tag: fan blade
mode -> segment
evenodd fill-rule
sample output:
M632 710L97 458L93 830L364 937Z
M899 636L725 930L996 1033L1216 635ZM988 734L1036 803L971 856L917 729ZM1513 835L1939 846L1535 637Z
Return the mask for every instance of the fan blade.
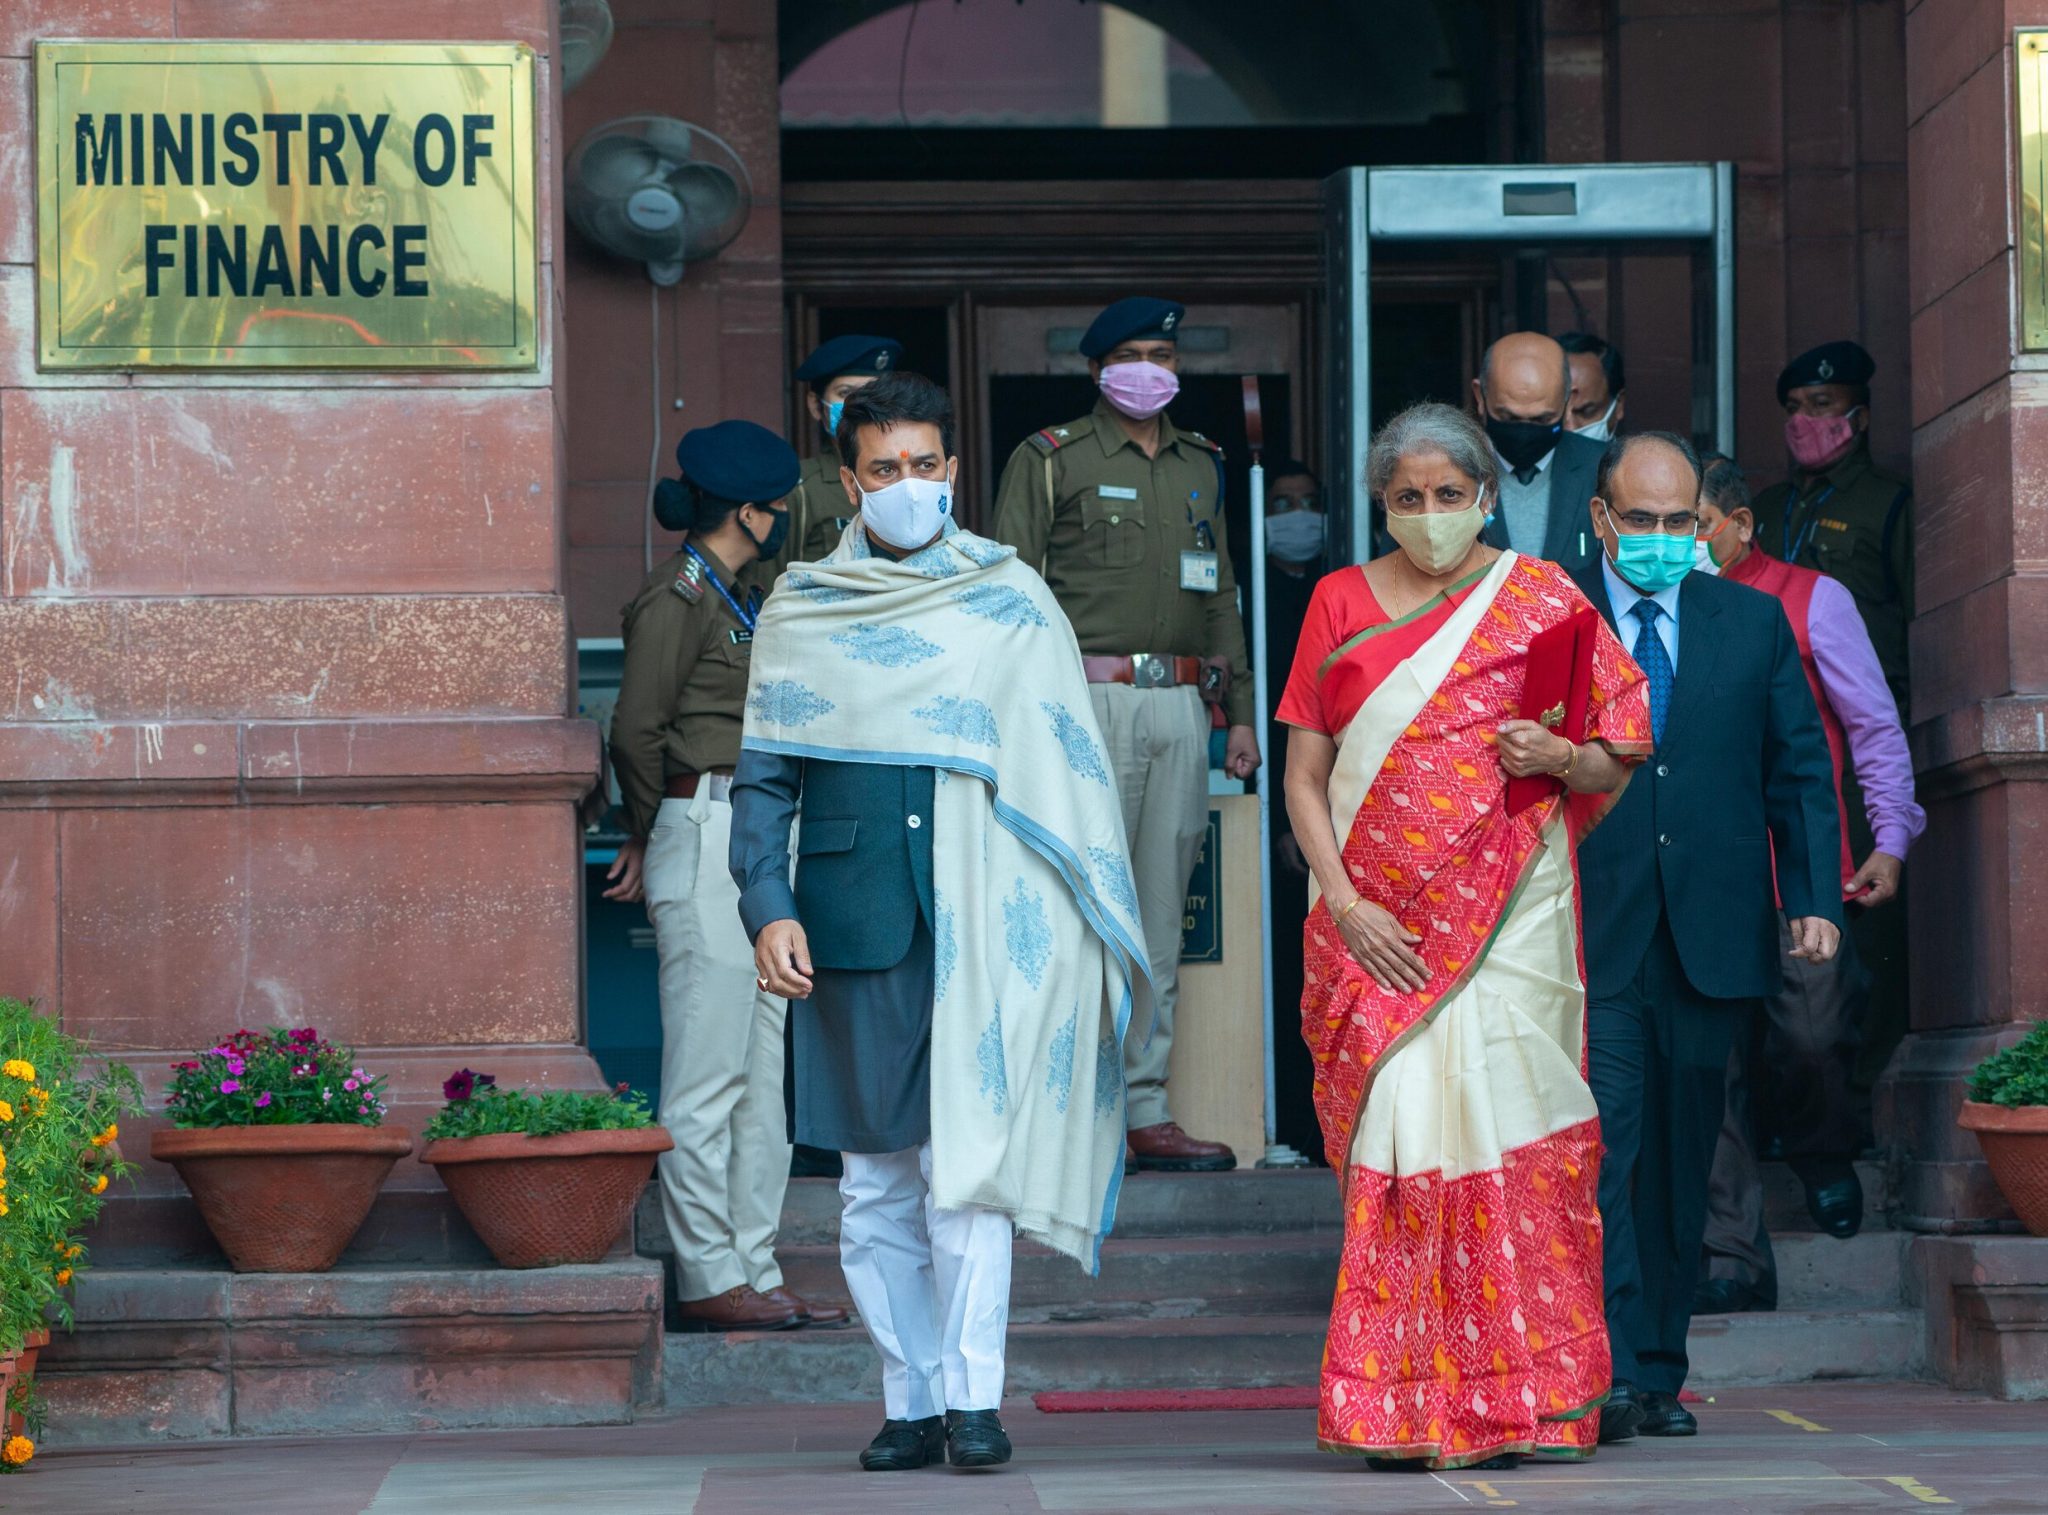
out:
M643 138L654 150L676 165L688 163L696 156L694 148L695 129L686 123L668 117L651 116L641 118Z
M585 184L595 193L608 197L622 198L633 190L651 182L659 182L669 170L669 165L643 141L630 136L607 135L586 140L578 149L572 167L573 176Z

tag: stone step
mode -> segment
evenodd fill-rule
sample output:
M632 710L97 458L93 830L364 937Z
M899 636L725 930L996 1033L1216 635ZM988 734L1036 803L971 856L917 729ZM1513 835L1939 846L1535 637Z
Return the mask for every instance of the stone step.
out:
M1316 1383L1327 1317L1316 1315L1211 1316L1163 1324L1140 1320L1011 1325L1007 1390L1016 1395L1051 1389L1250 1387ZM1916 1377L1924 1363L1922 1320L1916 1311L1802 1311L1718 1318L1694 1325L1692 1386L1699 1389L1826 1379L1896 1379ZM879 1369L865 1333L855 1330L668 1336L665 1355L666 1405L671 1410L709 1405L879 1400Z
M1033 1243L1019 1242L1013 1260L1012 1317L1017 1323L1114 1318L1182 1319L1198 1315L1311 1313L1328 1308L1339 1259L1337 1237L1312 1232L1246 1236L1112 1239L1104 1245L1102 1272L1091 1279L1070 1260ZM1787 1311L1896 1308L1905 1303L1907 1234L1879 1231L1843 1240L1811 1232L1775 1238L1780 1304ZM849 1302L836 1246L783 1247L779 1249L786 1280L799 1294L843 1305Z
M1117 1239L1313 1233L1341 1234L1341 1212L1335 1178L1328 1169L1272 1171L1246 1170L1222 1174L1137 1174L1127 1179L1121 1191L1113 1236ZM834 1179L800 1178L789 1182L780 1237L783 1246L837 1245L840 1202ZM1764 1164L1766 1215L1773 1234L1813 1232L1801 1185L1783 1163ZM650 1183L638 1210L636 1233L640 1253L666 1257L672 1247L662 1219L657 1185ZM1866 1231L1883 1229L1884 1170L1875 1163L1858 1164L1867 1199Z

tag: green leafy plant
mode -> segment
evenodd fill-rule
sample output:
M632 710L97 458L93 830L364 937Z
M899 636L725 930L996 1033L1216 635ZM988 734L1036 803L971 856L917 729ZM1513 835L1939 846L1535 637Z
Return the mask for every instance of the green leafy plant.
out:
M28 1001L0 997L0 1218L0 1354L18 1351L26 1337L53 1319L66 1330L72 1323L69 1287L87 1266L85 1234L100 1213L112 1182L134 1171L119 1155L119 1121L143 1110L143 1093L132 1071L118 1062L92 1068L86 1046Z
M612 1091L599 1093L568 1090L507 1090L499 1087L493 1076L462 1068L443 1083L445 1103L423 1132L426 1140L457 1139L497 1134L556 1135L584 1131L641 1129L655 1124L644 1096L621 1083Z
M357 1063L353 1049L323 1040L313 1028L274 1028L262 1033L242 1029L192 1058L175 1062L165 1109L178 1128L326 1123L377 1126L386 1114L385 1079L367 1074Z
M1969 1087L1970 1098L1977 1102L2009 1107L2048 1105L2048 1022L2040 1022L2019 1042L1984 1059L1973 1072Z

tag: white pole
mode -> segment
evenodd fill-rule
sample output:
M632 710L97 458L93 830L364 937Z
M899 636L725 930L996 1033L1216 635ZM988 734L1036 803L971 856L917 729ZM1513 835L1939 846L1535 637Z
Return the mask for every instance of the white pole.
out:
M1259 821L1260 922L1262 1034L1264 1061L1264 1116L1267 1147L1274 1147L1277 1132L1275 1051L1273 1019L1274 992L1273 973L1271 839L1269 710L1267 548L1265 522L1265 472L1255 453L1249 475L1249 504L1251 519L1253 611L1253 667L1255 694L1254 728L1262 761L1255 778Z

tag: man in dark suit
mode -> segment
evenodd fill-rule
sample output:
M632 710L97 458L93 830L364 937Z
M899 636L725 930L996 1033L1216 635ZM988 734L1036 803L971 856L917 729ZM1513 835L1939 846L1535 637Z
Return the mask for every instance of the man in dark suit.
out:
M1603 1413L1602 1440L1696 1433L1696 1418L1677 1401L1687 1370L1686 1343L1730 1048L1758 1004L1780 984L1777 883L1798 959L1831 959L1840 935L1839 831L1829 751L1789 624L1778 600L1720 578L1692 572L1701 468L1691 444L1671 433L1641 432L1614 439L1600 461L1590 513L1601 556L1573 576L1632 652L1650 683L1655 752L1580 851L1591 1077L1606 1145L1598 1192L1603 1218L1606 1313L1613 1354L1614 1393Z
M1558 342L1537 332L1504 335L1489 348L1473 386L1475 407L1494 448L1500 471L1499 501L1481 536L1490 545L1557 562L1570 569L1591 565L1594 544L1587 528L1586 511L1604 444L1565 429L1571 386L1569 359Z

